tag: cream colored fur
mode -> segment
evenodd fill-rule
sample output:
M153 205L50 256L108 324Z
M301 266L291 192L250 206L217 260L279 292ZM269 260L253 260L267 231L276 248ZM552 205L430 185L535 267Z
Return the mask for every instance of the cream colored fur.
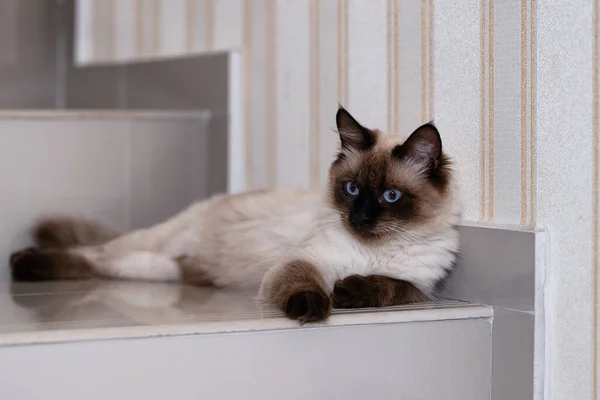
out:
M236 195L220 195L193 205L169 220L153 227L128 233L100 246L80 247L69 250L85 257L99 275L112 278L163 281L178 281L182 279L180 259L186 259L186 266L206 275L217 287L260 288L261 298L267 299L271 281L289 260L300 259L312 262L322 274L327 290L331 291L336 280L355 274L378 274L410 282L427 294L431 294L436 283L446 275L454 263L460 240L454 225L459 224L460 212L456 184L452 183L445 204L440 204L436 216L419 227L374 244L367 244L354 238L342 223L339 213L327 204L326 192L309 192L285 189L252 192Z
M131 232L101 246L79 248L70 250L82 255L89 260L100 275L114 278L165 281L178 281L181 277L178 259L184 256L189 264L207 274L215 285L226 287L258 287L267 270L282 261L302 240L311 230L322 207L320 194L291 190L282 189L273 191L258 191L235 195L220 195L193 205L168 221L150 228Z

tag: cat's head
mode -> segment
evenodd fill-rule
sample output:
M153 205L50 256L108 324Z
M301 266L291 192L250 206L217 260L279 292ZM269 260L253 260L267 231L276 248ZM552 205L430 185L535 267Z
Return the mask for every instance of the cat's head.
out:
M415 230L433 224L448 211L453 199L451 162L442 151L442 142L437 128L431 123L423 125L415 130L408 138L384 133L364 127L351 116L344 108L340 107L335 118L341 142L340 151L329 172L329 203L340 215L345 228L360 239L367 241L402 237L407 239L414 238Z

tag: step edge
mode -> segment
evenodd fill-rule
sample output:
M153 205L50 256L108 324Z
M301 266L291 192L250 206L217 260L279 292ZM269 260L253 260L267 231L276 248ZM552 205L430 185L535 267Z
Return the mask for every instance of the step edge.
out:
M322 329L384 324L435 322L480 319L493 319L493 307L485 305L471 304L456 307L399 310L395 309L378 311L365 310L354 312L334 312L327 322L300 326L297 322L281 317L258 319L244 319L224 321L206 321L183 324L172 324L143 326L139 325L112 327L73 329L63 329L27 332L0 333L0 348L13 346L105 340L141 339L150 338L216 334L243 333L287 330Z

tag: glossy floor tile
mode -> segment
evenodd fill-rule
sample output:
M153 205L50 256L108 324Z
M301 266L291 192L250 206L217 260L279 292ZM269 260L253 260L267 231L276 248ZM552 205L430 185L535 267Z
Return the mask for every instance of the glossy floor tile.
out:
M24 283L9 283L0 285L0 345L100 338L128 337L293 328L300 326L297 322L288 320L278 311L260 305L254 292L244 292L194 287L175 284L111 281ZM339 325L424 320L491 317L491 308L456 302L437 302L433 303L381 309L359 310L336 310L326 325Z

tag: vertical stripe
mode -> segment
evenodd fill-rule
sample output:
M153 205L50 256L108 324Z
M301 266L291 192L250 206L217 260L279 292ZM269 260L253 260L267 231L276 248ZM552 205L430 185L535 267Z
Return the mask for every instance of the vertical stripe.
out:
M244 126L245 132L244 136L245 154L245 183L246 189L254 188L255 183L253 177L253 173L254 169L253 165L254 161L252 123L253 125L252 112L252 11L254 0L244 0L243 31L243 36L242 40L243 44L244 80Z
M530 108L530 219L529 224L534 227L536 223L536 211L535 207L536 193L535 179L536 163L536 137L535 133L536 121L536 79L536 66L535 62L536 58L535 51L536 51L535 42L536 33L535 26L535 0L531 0L531 24L530 28L531 44L530 49L531 55L530 76L530 99L531 103Z
M97 51L98 46L97 41L97 34L96 30L98 25L97 20L97 14L98 16L97 7L97 1L91 0L91 14L90 21L91 30L90 28L91 34L91 41L90 39L92 49L91 50L91 57L95 62L98 58Z
M116 61L121 61L130 60L135 57L135 33L136 21L138 10L135 8L136 4L135 0L118 0L117 6L113 11L114 13L112 17L114 21L114 34L115 40L114 44L115 48L114 59Z
M134 40L134 57L139 58L142 54L142 50L143 46L142 39L143 41L141 14L141 8L143 7L142 0L135 0L134 25L134 31L135 29L134 35L135 39Z
M393 71L392 58L393 60L392 51L393 47L392 46L392 0L387 0L386 10L387 12L387 16L386 20L387 24L387 90L388 94L387 119L387 130L392 132L393 120L393 112L392 114L393 106L393 90L392 81L393 83L392 75Z
M399 0L393 0L394 2L393 18L394 34L394 111L395 115L394 122L394 132L399 133L399 63L399 26L398 21L399 17L398 12L398 4Z
M527 37L528 31L527 0L525 0L525 14L521 7L523 0L516 0L512 5L497 1L494 5L494 18L490 25L494 31L493 35L494 41L490 48L493 73L489 78L491 83L490 102L491 131L487 151L493 151L494 156L491 156L488 189L491 185L494 193L487 200L495 205L491 214L494 222L504 224L521 224L522 210L526 222L529 209L521 210L526 203L529 185L527 181L528 175L527 132L528 120L527 115L529 107L528 92L528 69L526 64L529 38Z
M269 136L270 112L268 108L269 83L274 77L268 76L268 60L267 56L269 39L267 36L268 32L268 3L273 0L252 0L251 16L246 14L245 18L251 18L251 28L250 71L248 92L251 105L247 111L251 114L248 121L250 130L249 141L252 164L250 184L253 189L261 189L268 188L270 184L269 179Z
M526 150L527 142L527 128L526 124L527 120L527 62L526 64L527 55L526 50L527 32L526 28L527 24L527 0L521 0L521 221L521 225L525 225L527 222L527 158Z
M92 22L93 44L94 44L93 55L94 59L103 61L114 60L115 48L114 4L114 0L106 0L101 2L95 0L92 4L93 10Z
M342 34L342 11L344 0L338 0L337 18L338 36L338 42L337 46L338 56L338 102L344 106L347 106L343 104L342 92L343 81L342 70L342 41L343 43Z
M343 80L344 86L344 104L349 106L349 102L348 73L348 27L349 23L348 14L348 0L343 1L344 6L343 13L343 23L344 31L343 29L344 49L344 82Z
M429 118L428 118L431 122L434 118L434 75L433 71L434 49L434 11L433 0L429 0Z
M387 100L387 90L386 63L387 59L386 36L387 32L385 24L386 16L386 0L364 2L360 0L350 0L348 4L349 33L348 62L347 60L348 82L351 90L346 90L344 97L349 99L348 103L359 118L361 122L367 126L378 126L381 130L385 128ZM372 21L379 21L374 25Z
M155 54L165 57L176 56L180 56L189 52L188 45L188 39L193 38L193 31L189 28L194 17L190 13L188 0L163 0L158 2L159 7L157 11L158 27L156 31L159 39L158 44L158 50Z
M214 43L214 5L213 0L205 0L205 41L206 39L205 46L205 50L209 50L213 49Z
M598 259L599 253L598 243L599 235L599 211L598 207L599 197L599 116L600 109L599 95L599 58L598 54L599 38L599 7L598 0L594 0L594 38L593 61L594 68L593 89L594 102L593 105L593 148L594 152L593 209L593 286L594 290L593 297L593 360L593 399L598 400L598 299L598 293L599 263Z
M310 89L309 98L310 103L309 108L310 130L310 148L309 152L310 174L310 187L313 188L320 186L320 97L320 48L319 44L320 32L319 0L310 0L309 5L309 61L310 65L309 72Z
M152 31L153 45L152 56L158 56L160 51L161 45L161 26L162 4L161 0L154 0L153 28Z
M243 13L243 6L244 0L212 0L213 7L213 24L212 22L213 29L212 34L213 38L212 45L213 50L219 50L238 49L242 47Z
M275 76L276 72L275 65L275 9L276 5L274 0L268 0L267 5L266 64L266 102L267 108L266 112L267 124L267 180L269 188L275 187L276 183L276 103L276 99Z
M426 103L427 84L426 61L426 28L426 0L421 0L421 123L424 123L426 120Z
M194 0L186 0L186 43L185 47L187 52L192 52L195 47L195 17L196 13L195 4Z
M331 130L335 126L334 117L337 110L337 104L339 100L337 92L338 79L337 77L338 69L337 60L338 28L335 22L337 17L338 9L338 1L318 1L319 11L319 73L320 93L319 91L320 114L319 142L320 152L320 175L322 184L327 181L329 174L329 165L338 148L338 135L332 134Z
M116 44L115 46L116 38L115 33L116 29L115 22L115 11L116 7L115 4L115 0L111 0L107 2L108 6L108 19L109 19L108 23L109 47L109 60L115 60L115 54Z
M77 65L83 65L94 61L94 45L93 22L93 0L78 0L73 15L74 20L72 44L74 45L74 63ZM12 14L17 12L17 6L18 0L14 0L13 11L3 12L3 18L9 18L12 23L3 23L4 29L12 30L13 34L17 34L17 17ZM13 40L11 45L12 49L8 52L3 49L3 57L7 57L10 53L13 59L18 59L18 50L17 41ZM6 45L6 38L4 42Z
M486 83L486 40L486 26L485 21L486 17L485 12L486 7L485 6L486 0L481 0L481 78L481 213L480 217L481 221L485 220L486 213L485 204L486 172L485 168L486 164L485 150L486 146L486 115L485 111L486 105L485 101L486 99L486 93L485 89Z
M158 52L160 19L158 0L147 1L139 0L135 3L137 7L134 13L138 15L138 25L136 31L136 45L139 50L139 56L143 57L156 56Z
M489 115L489 124L488 128L489 144L488 143L489 157L488 161L489 175L489 211L488 220L491 222L494 218L494 80L495 82L494 70L494 0L489 0L489 84L489 106L488 111Z
M347 8L348 0L338 0L338 79L338 102L345 107L348 107L348 10Z
M284 0L276 0L275 21L276 37L275 46L276 62L275 67L277 72L274 76L276 89L275 94L277 108L275 125L277 138L275 149L276 153L276 185L293 187L301 189L309 189L311 184L310 180L312 171L307 159L311 153L311 134L312 128L310 99L312 90L311 85L310 22L310 1Z

